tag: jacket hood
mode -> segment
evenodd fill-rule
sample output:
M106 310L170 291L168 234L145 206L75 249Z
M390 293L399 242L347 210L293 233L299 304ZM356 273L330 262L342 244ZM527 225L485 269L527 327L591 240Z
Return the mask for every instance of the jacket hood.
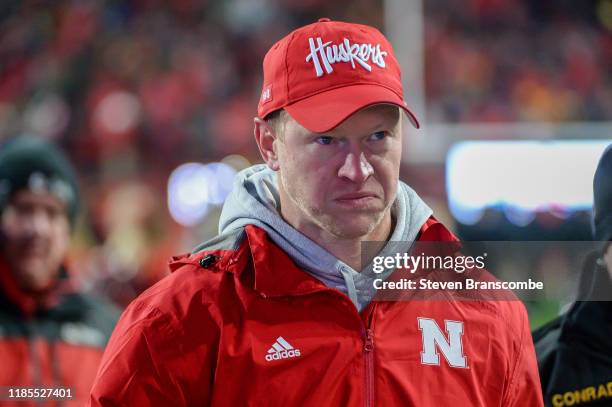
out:
M237 174L232 191L225 201L219 223L219 233L224 233L252 224L264 229L272 241L282 248L297 265L330 287L335 288L348 295L358 310L362 310L371 300L376 292L371 282L376 278L386 279L393 270L388 270L380 274L373 273L371 263L360 272L353 269L287 223L280 215L280 198L277 186L277 174L264 164L259 164L248 168ZM391 209L395 220L395 228L387 244L379 254L384 255L392 255L400 251L407 251L412 243L417 237L422 226L432 214L432 211L408 185L400 181L396 198Z

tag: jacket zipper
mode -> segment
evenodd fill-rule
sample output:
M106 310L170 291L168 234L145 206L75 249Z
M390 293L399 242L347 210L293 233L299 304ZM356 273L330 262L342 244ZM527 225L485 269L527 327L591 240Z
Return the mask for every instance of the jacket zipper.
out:
M42 379L40 362L39 353L37 347L37 336L33 333L33 329L27 327L27 340L31 366L32 370L32 379L33 387L42 387ZM35 399L33 403L39 406L42 405L42 399Z
M52 370L54 385L57 388L64 388L63 384L61 381L60 365L57 354L57 349L56 345L58 341L54 340L49 342L49 346L51 361ZM60 398L56 400L56 406L59 407L63 406L65 404L63 399Z
M374 370L373 361L374 339L373 331L371 328L367 328L365 334L364 349L365 371L365 406L370 407L374 405Z
M348 297L336 290L324 289L320 291L328 291L333 295L337 295L341 297L343 301L349 301L362 327L362 335L364 339L364 346L363 350L364 356L364 368L365 372L364 379L364 390L365 406L370 407L374 406L375 391L374 376L374 337L373 322L376 304L372 304L372 308L365 322L363 321L362 317ZM266 298L265 294L261 295Z

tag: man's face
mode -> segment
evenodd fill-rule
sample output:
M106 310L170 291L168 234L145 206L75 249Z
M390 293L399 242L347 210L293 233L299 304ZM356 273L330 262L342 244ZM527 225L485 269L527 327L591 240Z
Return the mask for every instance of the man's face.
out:
M67 252L69 243L69 224L64 203L51 194L24 190L16 193L2 213L1 226L5 241L2 250L10 268L22 289L33 292L44 290L57 278L61 264Z
M282 135L278 135L274 145L277 152L282 213L288 222L299 230L317 233L323 231L342 239L352 239L369 236L385 219L390 222L390 208L396 196L398 184L402 145L400 113L398 107L387 105L375 105L355 113L333 130L326 134L312 133L288 116Z

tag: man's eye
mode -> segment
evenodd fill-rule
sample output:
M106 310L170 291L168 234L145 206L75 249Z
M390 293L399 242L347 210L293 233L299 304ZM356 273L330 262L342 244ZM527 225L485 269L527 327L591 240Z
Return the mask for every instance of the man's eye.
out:
M34 209L35 208L30 205L15 205L17 206L13 206L14 212L20 216L28 216L34 213Z
M333 138L328 136L321 136L316 139L316 141L318 144L327 145L331 144L333 142Z
M48 208L46 209L47 215L50 219L55 219L61 216L63 212L60 209L56 208Z
M379 131L372 134L370 137L371 140L375 141L384 139L387 135L387 132L383 131Z

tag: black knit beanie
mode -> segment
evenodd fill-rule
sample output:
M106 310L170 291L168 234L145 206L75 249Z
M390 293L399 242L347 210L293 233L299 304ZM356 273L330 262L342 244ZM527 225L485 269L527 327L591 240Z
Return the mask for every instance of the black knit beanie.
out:
M0 147L0 211L4 210L11 198L17 191L25 189L48 192L56 196L66 203L69 220L73 224L79 207L78 186L75 172L64 154L52 144L38 137L28 136L21 136L11 140Z
M596 170L593 183L594 196L593 217L593 232L595 240L604 241L608 241L612 240L612 145L609 145L606 149L601 158Z

